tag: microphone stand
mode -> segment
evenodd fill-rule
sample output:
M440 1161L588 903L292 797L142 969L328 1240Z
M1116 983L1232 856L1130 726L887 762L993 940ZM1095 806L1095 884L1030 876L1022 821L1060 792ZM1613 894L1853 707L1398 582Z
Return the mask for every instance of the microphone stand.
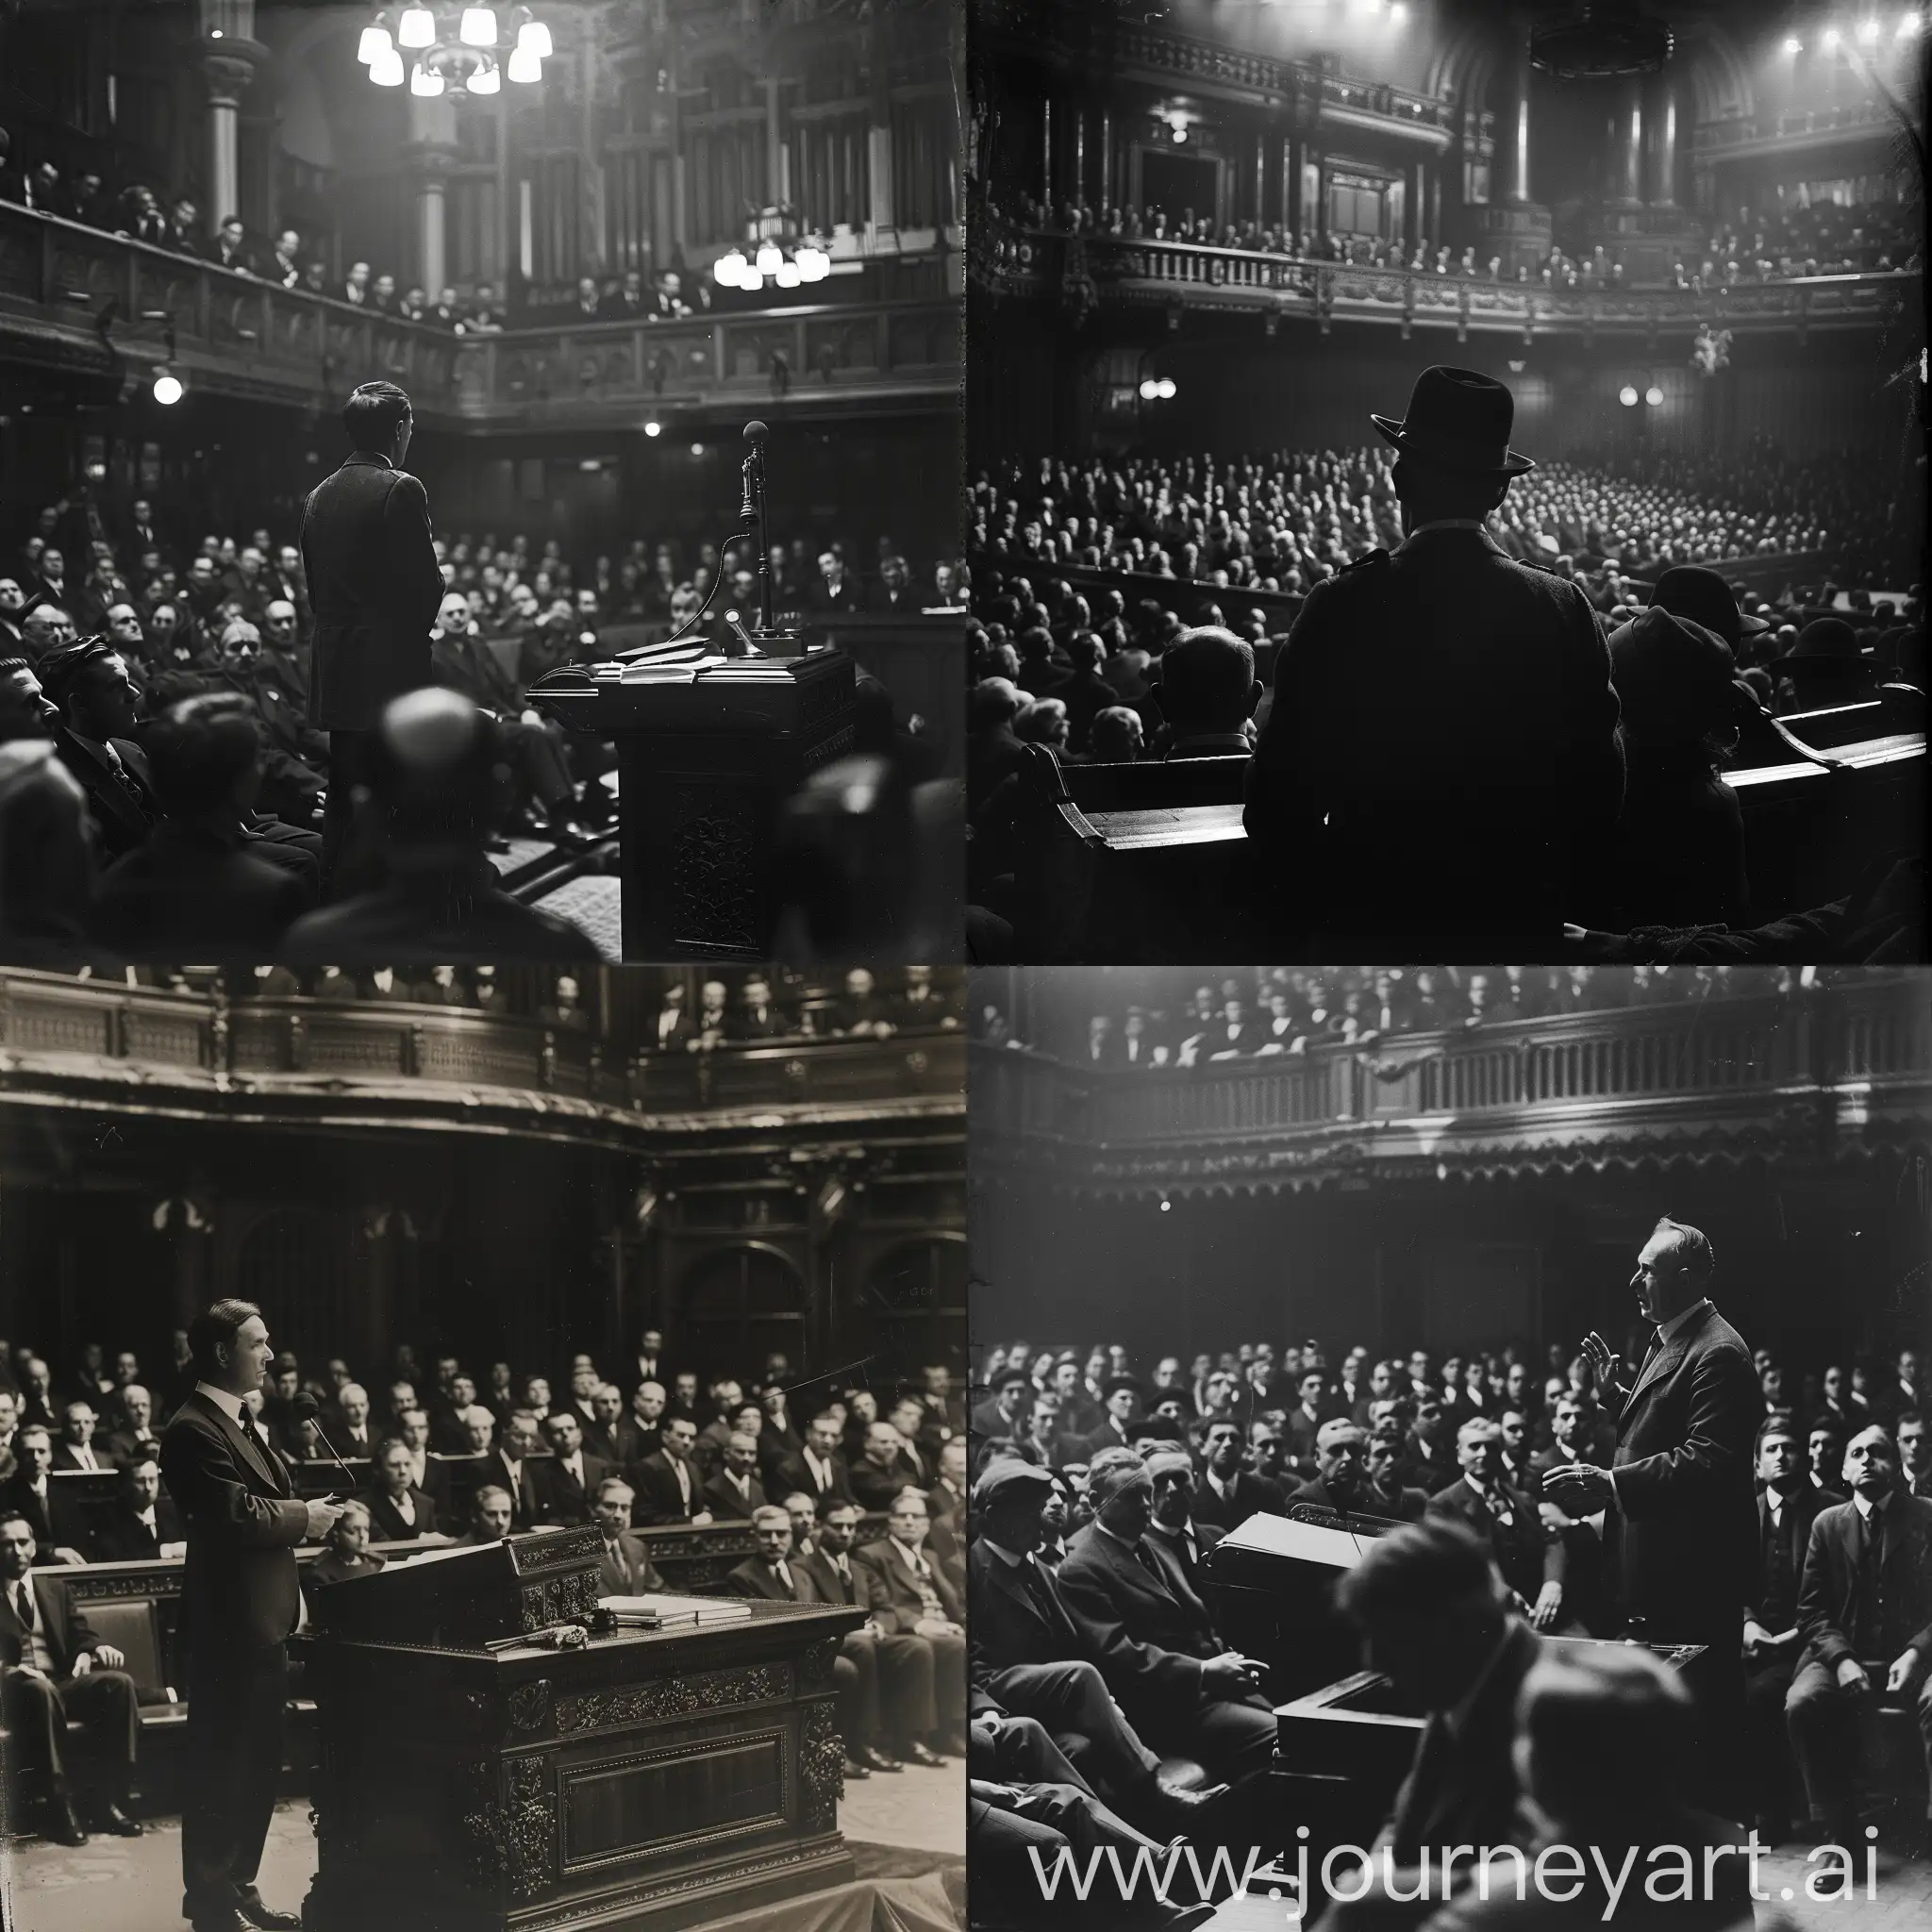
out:
M319 1410L316 1414L300 1418L312 1424L316 1430L318 1439L322 1441L338 1469L344 1476L352 1492L355 1486L355 1479L323 1429Z
M775 625L770 554L765 452L768 431L764 423L756 421L746 425L743 438L750 448L742 465L743 495L740 521L757 543L758 616L756 625L745 638L754 655L798 656L804 648L800 630Z

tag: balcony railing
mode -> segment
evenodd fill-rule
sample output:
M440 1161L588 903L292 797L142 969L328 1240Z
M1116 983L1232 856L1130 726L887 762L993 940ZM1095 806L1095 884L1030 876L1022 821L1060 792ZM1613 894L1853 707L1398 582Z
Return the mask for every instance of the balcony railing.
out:
M425 423L608 424L612 407L730 410L751 403L838 409L848 399L930 403L958 396L960 311L955 298L792 306L655 325L616 322L462 336L375 314L334 298L283 288L142 242L0 203L0 337L33 360L36 342L49 346L57 367L144 375L164 357L167 324L175 330L171 368L192 387L325 407L366 379L398 381Z
M1693 149L1714 159L1723 158L1727 151L1771 142L1815 144L1818 140L1841 136L1888 133L1897 125L1882 101L1869 97L1854 101L1827 105L1768 108L1757 114L1698 124L1692 134Z
M425 1006L286 998L226 1000L207 992L125 987L38 971L0 972L0 1103L71 1088L155 1098L165 1090L170 1107L224 1108L237 1096L317 1112L339 1101L473 1111L479 1107L541 1117L621 1118L879 1109L898 1103L924 1109L961 1106L965 1046L957 1030L902 1031L885 1041L803 1039L622 1058L588 1031L525 1019Z
M972 1130L989 1143L1021 1143L1023 1158L1049 1158L1068 1183L1108 1186L1307 1177L1362 1158L1429 1164L1461 1155L1492 1164L1565 1148L1641 1142L1650 1151L1775 1147L1778 1135L1801 1137L1812 1153L1870 1139L1887 1125L1922 1135L1932 1119L1932 1008L1921 978L1896 973L1812 990L1797 997L1751 996L1621 1009L1314 1048L1306 1053L1128 1074L1061 1063L1031 1051L974 1046L971 1062Z
M1706 322L1743 330L1819 326L1871 325L1890 320L1922 285L1918 273L1895 271L1740 283L1701 291L1670 288L1562 289L1461 275L1326 261L1197 242L1012 228L990 238L976 272L1002 292L1031 293L1052 291L1114 307L1166 305L1253 310L1327 323L1338 320L1548 336L1577 331L1686 332Z

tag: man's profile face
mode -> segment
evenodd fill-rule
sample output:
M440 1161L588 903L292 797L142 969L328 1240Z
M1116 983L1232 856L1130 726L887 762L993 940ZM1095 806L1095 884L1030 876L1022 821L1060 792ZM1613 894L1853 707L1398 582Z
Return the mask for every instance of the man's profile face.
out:
M118 643L138 649L143 641L139 615L131 606L125 604L115 604L107 613L108 634Z
M260 1390L272 1360L273 1353L264 1321L258 1316L250 1316L243 1323L232 1341L225 1350L231 1377L230 1385L239 1394Z
M48 737L60 713L46 697L36 675L29 671L18 671L0 679L0 741Z

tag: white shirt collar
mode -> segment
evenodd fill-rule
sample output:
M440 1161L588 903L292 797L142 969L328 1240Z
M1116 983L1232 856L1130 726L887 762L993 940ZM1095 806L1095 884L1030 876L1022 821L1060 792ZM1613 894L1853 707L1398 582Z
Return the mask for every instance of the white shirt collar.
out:
M1882 1502L1876 1502L1861 1493L1854 1492L1853 1503L1863 1520L1869 1523L1875 1513L1881 1513L1884 1506Z
M1658 1324L1657 1330L1660 1347L1684 1327L1693 1316L1711 1306L1707 1297L1701 1298L1665 1323Z
M204 1381L197 1381L194 1391L206 1398L240 1427L244 1405L242 1397L230 1391L218 1388Z

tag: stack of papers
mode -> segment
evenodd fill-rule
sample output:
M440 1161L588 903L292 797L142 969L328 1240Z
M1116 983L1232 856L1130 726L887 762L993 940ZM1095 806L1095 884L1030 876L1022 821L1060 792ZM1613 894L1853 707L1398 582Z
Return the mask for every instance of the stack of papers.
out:
M611 1613L621 1624L632 1627L665 1627L708 1625L745 1620L751 1616L750 1603L737 1599L718 1599L664 1593L634 1596L611 1596L599 1598L599 1607Z

